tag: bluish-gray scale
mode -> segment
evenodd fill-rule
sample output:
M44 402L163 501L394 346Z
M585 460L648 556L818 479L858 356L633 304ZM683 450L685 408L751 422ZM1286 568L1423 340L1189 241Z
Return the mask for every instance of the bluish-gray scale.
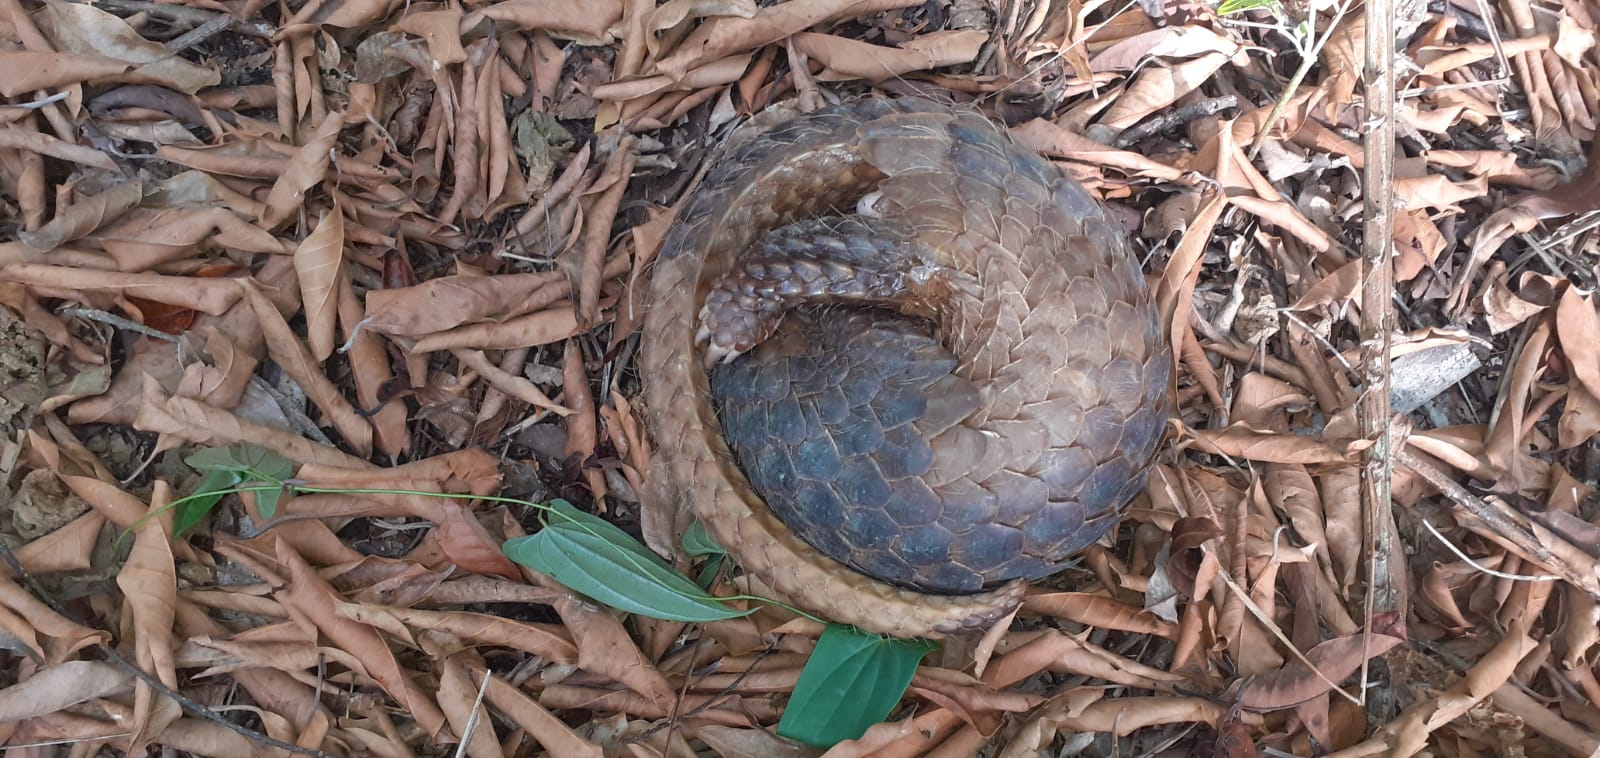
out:
M893 480L889 485L891 493L881 506L885 514L897 523L906 526L921 526L934 524L942 514L942 502L929 486L920 479L914 478Z
M873 457L885 476L892 478L924 475L930 470L934 460L934 453L929 443L912 426L906 425L883 430L884 443Z
M888 484L872 458L863 456L843 460L832 475L836 490L847 507L858 508L878 508L891 495Z
M966 538L956 544L952 552L962 564L975 571L982 572L999 566L1016 555L1023 547L1024 533L1015 528L999 524L983 524L975 527Z
M1127 459L1119 456L1102 463L1089 478L1080 489L1080 500L1085 503L1096 505L1123 502L1125 494L1131 496L1129 489L1134 472L1133 467Z
M852 457L872 454L881 449L885 441L883 430L875 422L858 410L848 425L835 427L833 431L834 442L841 456Z
M902 554L908 562L914 565L930 565L949 561L954 537L946 530L928 526L914 526L903 531L900 543Z
M793 462L795 473L802 478L821 480L830 480L840 468L843 460L832 440L829 436L823 435L805 439L794 447Z
M819 390L807 396L805 401L814 409L815 417L825 425L833 427L852 419L852 409L848 399L842 391L835 386L831 386Z
M768 506L777 512L786 523L808 526L813 534L836 531L844 525L844 509L836 492L826 483L806 480L797 481L786 496L775 493L767 496ZM789 521L789 515L794 515L803 520Z
M891 519L884 513L869 509L858 508L847 512L842 529L845 533L848 541L859 550L883 550L888 548L899 531Z

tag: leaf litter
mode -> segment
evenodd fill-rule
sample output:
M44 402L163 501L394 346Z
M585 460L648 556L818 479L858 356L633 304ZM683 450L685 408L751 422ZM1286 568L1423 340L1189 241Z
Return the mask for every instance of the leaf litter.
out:
M810 0L640 3L530 0L453 4L0 0L0 426L0 651L0 738L8 747L62 745L73 755L155 748L195 754L558 755L1414 755L1590 755L1600 748L1600 442L1600 321L1595 302L1600 234L1600 34L1593 0L1467 4L1295 2L1092 4ZM672 526L638 504L652 452L636 413L639 288L678 206L737 125L864 94L932 93L984 110L1110 202L1146 259L1179 365L1170 447L1121 527L1065 573L1039 583L1003 628L935 650L876 642L743 597L744 580L710 541L671 545ZM1363 303L1363 36L1369 12L1393 13L1398 35L1392 298ZM1391 308L1389 389L1398 412L1387 441L1361 436L1362 315ZM1362 465L1386 455L1402 559L1389 576L1369 576L1376 526L1362 516ZM845 695L875 704L886 720L842 729L830 709ZM1381 589L1400 602L1378 610L1366 596Z

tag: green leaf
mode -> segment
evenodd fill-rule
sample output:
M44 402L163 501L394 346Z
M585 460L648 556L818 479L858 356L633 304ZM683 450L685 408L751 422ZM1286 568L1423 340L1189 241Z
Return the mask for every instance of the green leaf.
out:
M1276 9L1278 0L1224 0L1218 7L1217 13L1223 16L1258 9Z
M183 534L199 523L226 494L240 483L239 474L221 469L210 469L206 474L193 494L182 501L174 515L174 534Z
M828 748L842 741L860 738L869 727L884 720L902 698L922 657L936 647L931 641L895 639L867 633L850 626L831 624L824 631L803 670L778 726L778 734L786 738L818 747Z
M513 560L547 575L571 589L601 603L631 613L669 620L700 622L745 616L749 611L739 611L710 596L656 555L615 525L581 511L562 501L551 502L551 523L536 534L508 541L502 549Z
M295 466L293 462L269 450L247 443L241 442L224 448L209 448L200 450L185 457L185 462L194 469L208 473L225 472L237 476L233 486L256 482L281 485L293 476ZM263 518L272 519L285 489L281 488L274 490L257 492L257 508Z
M726 556L726 550L711 538L700 521L694 521L686 531L683 538L683 547L688 554L693 557L718 556Z
M189 466L199 471L223 470L238 473L249 479L267 482L280 483L292 477L294 470L293 462L269 450L247 443L242 442L222 448L206 448L186 456L185 461Z

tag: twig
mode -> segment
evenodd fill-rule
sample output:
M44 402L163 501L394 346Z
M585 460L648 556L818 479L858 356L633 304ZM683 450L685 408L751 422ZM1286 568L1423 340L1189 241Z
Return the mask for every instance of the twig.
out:
M172 343L179 343L179 338L173 335L138 322L113 314L103 310L79 307L68 307L63 309L58 313L63 316L75 316L89 320L107 324L122 330L134 332L146 337Z
M1392 508L1392 456L1398 440L1391 433L1390 384L1391 339L1395 321L1393 306L1393 181L1395 142L1395 10L1393 0L1368 0L1365 15L1365 57L1362 77L1366 127L1364 139L1363 200L1364 219L1362 254L1366 276L1362 288L1361 339L1362 392L1357 407L1359 434L1371 443L1362 469L1360 493L1364 525L1364 543L1369 571L1364 615L1370 620L1380 614L1404 613L1407 606L1406 564L1400 552ZM1364 658L1361 673L1362 703L1370 708L1378 706L1366 700L1371 661Z
M1309 668L1323 683L1352 703L1360 704L1362 700L1347 692L1312 663L1279 628L1277 624L1252 600L1247 592L1225 571L1218 571L1217 575L1229 588L1252 616L1272 635L1287 648L1295 659ZM1364 640L1364 650L1370 650L1370 640ZM1370 622L1363 627L1363 636L1371 626Z
M171 53L181 52L235 26L237 20L227 14L219 14L201 25L167 41L163 46Z
M1457 513L1478 521L1478 525L1466 525L1474 531L1506 544L1509 548L1596 598L1600 598L1600 579L1591 572L1577 569L1550 549L1546 543L1565 542L1563 538L1535 524L1527 523L1521 516L1502 504L1493 503L1477 497L1445 473L1402 448L1395 451L1393 457L1394 462L1415 472L1458 507ZM1575 555L1581 551L1567 543L1565 551Z
M1435 527L1427 519L1423 519L1422 523L1449 551L1473 568L1485 574L1499 578L1515 581L1557 581L1561 578L1551 575L1522 575L1503 572L1484 566L1465 554L1462 550L1449 540Z
M1345 0L1335 6L1334 15L1320 37L1315 40L1309 49L1305 48L1296 39L1296 47L1300 49L1302 61L1262 125L1257 131L1247 155L1249 160L1255 160L1272 129L1282 117L1283 112L1311 70L1321 60L1321 52L1341 23L1352 4L1353 0ZM1383 13L1387 16L1384 27L1390 30L1390 41L1387 48L1392 54L1386 59L1390 62L1382 71L1387 71L1393 62L1392 2L1382 2ZM1308 14L1307 25L1314 25L1317 13L1313 10ZM1369 2L1367 12L1370 17L1379 7ZM1372 25L1369 20L1367 30L1368 40L1372 35ZM1368 43L1368 60L1371 60L1372 46ZM1393 81L1391 75L1389 93L1393 93Z
M277 32L272 25L264 22L252 22L234 18L225 14L180 5L152 2L145 0L93 0L89 4L114 10L132 13L145 13L172 23L192 27L200 27L218 16L231 19L229 27L239 33L269 40Z
M1236 95L1226 95L1219 97L1205 99L1166 111L1138 123L1121 132L1111 142L1112 147L1124 149L1150 136L1203 117L1212 116L1225 110L1237 107L1238 99Z

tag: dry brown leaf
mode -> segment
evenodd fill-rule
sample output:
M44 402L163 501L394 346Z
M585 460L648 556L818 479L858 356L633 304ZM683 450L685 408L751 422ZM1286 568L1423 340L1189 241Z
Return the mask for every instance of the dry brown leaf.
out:
M567 597L555 601L554 606L578 647L579 667L610 678L624 685L645 698L661 713L670 713L677 700L676 692L661 673L648 661L616 617L583 601Z
M1180 98L1194 91L1212 78L1229 60L1231 54L1213 52L1170 66L1155 66L1143 69L1116 99L1114 103L1101 118L1100 123L1117 130L1126 129L1157 111L1169 107Z
M427 611L395 607L381 608L352 606L346 615L355 620L364 622L374 614L388 615L401 624L420 630L444 632L467 642L508 647L526 652L557 664L578 663L577 647L560 626L518 621L485 614L460 611L446 612Z
M1290 307L1294 310L1311 310L1331 305L1348 303L1360 307L1360 288L1363 280L1364 262L1358 258L1341 266L1306 289L1299 299Z
M1119 170L1131 176L1166 181L1188 186L1192 181L1185 179L1183 171L1133 152L1113 149L1067 130L1045 119L1035 119L1010 128L1010 133L1025 145L1048 156L1086 162L1095 165Z
M1588 390L1591 396L1600 395L1600 317L1589 297L1579 293L1576 288L1568 287L1563 291L1557 304L1555 318L1556 334L1573 376Z
M518 567L502 552L500 539L490 534L467 506L453 500L444 502L440 509L443 515L437 523L438 528L428 535L429 542L437 547L445 558L462 570L481 574L514 577L519 575Z
M89 236L89 240L106 251L123 271L144 271L161 264L191 256L208 244L222 248L254 253L284 253L286 246L271 234L241 217L237 212L221 207L179 207L175 208L139 208Z
M13 722L62 711L70 706L113 694L126 688L132 680L132 675L108 663L96 661L67 661L42 669L27 679L0 691L0 722ZM119 727L119 731L126 733L126 727Z
M136 429L168 435L196 444L208 446L222 446L243 441L268 449L296 462L315 462L346 468L365 468L370 465L364 460L312 441L298 435L245 420L225 411L190 398L169 395L152 379L147 379L138 413L133 423Z
M0 78L0 95L14 97L38 90L49 90L71 84L115 76L125 72L132 67L128 62L100 55L18 50L0 51L0 70L7 71L7 76Z
M671 711L662 709L653 700L635 692L597 687L557 684L545 687L538 700L546 708L561 710L580 708L623 713L648 719L666 719ZM683 698L682 707L685 711L694 711L699 718L719 724L742 727L751 726L762 721L776 721L779 712L774 706L775 696L752 697L735 695L723 696L692 694Z
M570 727L521 690L498 677L491 677L485 698L521 728L526 730L550 755L573 756L577 758L598 758L603 754L601 748L580 736ZM486 672L477 672L478 677Z
M430 58L435 66L441 67L464 62L468 58L461 44L462 12L458 6L447 9L412 13L402 19L395 25L397 29L422 38L427 44Z
M286 543L277 542L276 559L288 569L289 586L275 594L280 601L304 614L328 639L361 662L365 673L375 681L435 740L444 737L445 719L433 701L420 691L401 667L380 635L371 627L342 618L337 611L338 600L332 588Z
M258 221L265 228L274 229L290 219L305 203L307 191L321 183L326 175L340 130L344 122L344 113L335 111L327 114L302 145L289 156L266 198L265 207ZM338 214L337 208L329 213Z
M1258 711L1269 711L1289 708L1330 692L1334 686L1315 674L1306 663L1293 658L1280 669L1256 676L1239 693L1240 702L1243 707ZM1405 641L1400 638L1385 634L1359 632L1354 634L1327 640L1306 651L1305 657L1328 681L1341 682L1361 668L1365 660L1382 655Z
M744 54L721 59L693 69L680 78L661 74L608 82L595 88L594 95L597 99L609 101L625 101L643 97L667 90L704 90L739 81L755 56Z
M0 148L14 149L51 157L109 171L117 171L117 166L106 154L98 150L61 140L53 136L30 130L14 124L0 128Z
M439 277L411 287L369 291L366 296L367 318L363 326L391 335L414 336L441 331L475 321L507 318L538 310L565 299L570 293L567 277L558 272L541 272L492 276L462 275Z
M1078 715L1061 718L1060 724L1062 728L1086 732L1103 732L1126 736L1140 729L1160 724L1199 722L1215 726L1226 713L1225 707L1205 698L1168 696L1164 697L1136 697L1105 699L1088 705Z
M220 72L191 62L173 54L162 45L142 37L124 20L108 12L89 5L69 3L54 3L45 5L42 20L60 51L118 59L137 66L128 74L143 82L154 83L191 94L203 88L216 85L221 81Z
M312 356L318 363L326 361L336 346L336 330L338 318L338 294L348 276L344 256L345 243L343 214L337 203L325 213L313 231L295 248L293 259L298 278L306 321L307 342Z
M136 180L121 183L59 211L55 218L36 231L22 231L17 234L17 240L34 251L43 252L56 248L66 242L84 237L98 228L118 218L138 204L143 198L143 190L140 182Z
M362 304L355 292L352 278L347 274L339 278L338 312L341 331L349 344L348 355L359 408L368 415L378 450L392 458L399 458L410 449L411 439L407 426L408 410L402 400L384 398L386 384L395 378L393 367L384 341L373 332L359 329L362 318Z
M42 575L60 572L84 571L91 567L93 553L106 520L99 512L90 512L81 515L69 523L15 550L18 561L32 575Z
M166 482L158 480L155 485L147 517L135 528L132 550L117 576L117 584L125 601L124 610L130 614L135 663L170 689L176 690L180 687L173 657L175 642L172 632L175 614L177 576L169 534L172 528L171 491ZM126 723L132 734L130 750L135 750L153 740L183 714L178 702L159 694L146 682L135 683L132 719Z
M1394 189L1396 195L1406 210L1427 209L1458 209L1460 203L1483 197L1488 191L1487 178L1480 175L1463 182L1453 182L1447 177L1437 173L1418 177L1396 177Z
M1535 382L1543 368L1545 350L1551 339L1551 325L1548 319L1540 322L1527 333L1527 337L1514 355L1515 359L1497 402L1498 409L1485 436L1484 456L1489 468L1497 477L1518 481L1526 455L1523 445L1526 435L1525 417Z
M331 660L340 662L341 651L331 651L318 647L312 640L296 641L230 639L199 636L190 639L179 660L184 668L205 667L199 677L219 676L253 668L266 668L289 672L313 670Z
M983 30L967 29L925 33L892 48L834 35L805 32L794 35L792 42L795 50L824 64L825 68L816 75L818 81L840 81L858 79L876 82L913 72L971 63L990 36Z
M1568 382L1566 403L1558 423L1558 445L1564 449L1571 449L1583 444L1600 432L1600 398L1589 391L1588 387L1575 379Z
M1166 622L1147 610L1127 605L1104 595L1080 592L1031 593L1024 601L1022 611L1066 619L1090 626L1158 636L1170 639L1176 636L1176 626Z
M1104 697L1105 690L1097 687L1082 686L1068 689L1055 695L1026 721L1000 754L1000 758L1030 758L1052 747L1061 728L1061 719L1081 716L1084 709Z
M424 353L459 348L498 349L512 349L545 345L573 337L586 331L579 323L575 309L571 306L558 306L493 324L473 324L421 336L412 348L413 353Z
M1416 62L1422 66L1421 75L1434 76L1479 62L1492 59L1499 55L1513 57L1528 52L1550 50L1554 41L1551 35L1541 34L1505 40L1500 46L1485 42L1451 46L1426 46L1418 48L1415 56ZM1355 76L1359 72L1350 72Z
M1043 702L1043 698L1037 695L998 688L991 688L964 674L944 669L921 667L914 676L907 691L955 713L984 737L992 737L998 730L1006 714L1027 712Z
M1299 464L1354 463L1353 457L1364 445L1358 442L1340 447L1314 438L1292 434L1277 433L1252 428L1239 422L1219 430L1191 430L1195 448L1202 451L1261 462Z
M95 477L76 475L62 474L61 479L74 493L120 529L130 529L146 515L147 507L143 501L112 483ZM184 558L193 559L185 544L180 550Z
M823 754L823 758L860 758L887 753L914 755L923 754L934 748L963 725L959 716L945 709L939 708L919 714L912 718L882 723L870 727L861 738L840 742Z
M1535 645L1528 637L1525 626L1511 629L1494 648L1484 655L1458 682L1436 696L1421 699L1367 740L1357 745L1329 754L1329 758L1354 758L1379 752L1399 756L1415 755L1425 747L1428 735L1463 714L1471 707L1492 694L1510 678L1516 666Z
M696 738L703 742L722 758L814 758L814 750L777 736L769 730L760 728L739 728L713 724L696 724L690 726Z
M621 19L623 7L622 0L598 0L588 3L576 4L562 0L504 0L468 15L462 22L463 29L474 27L480 18L487 18L521 29L541 29L559 38L578 39L589 44L602 44L608 40L608 30Z
M787 3L761 8L750 18L720 17L711 19L697 28L669 55L658 62L659 69L673 79L682 79L686 72L706 62L719 60L735 53L745 52L780 41L827 21L866 16L874 13L917 5L916 0L810 0L806 2Z
M463 751L458 749L457 756L464 754L473 758L501 758L504 754L496 738L486 706L479 702L479 691L488 687L487 677L492 678L479 657L470 651L461 651L444 659L440 665L438 697L440 706L447 715L454 731L461 735Z
M604 174L579 197L588 201L583 203L583 226L580 242L563 253L558 262L578 285L577 312L580 325L587 330L600 321L599 305L601 288L606 278L603 269L626 270L626 266L604 266L612 229L623 194L629 183L637 157L632 137L625 137L607 159Z
M1159 28L1125 37L1097 52L1089 61L1090 70L1096 73L1114 71L1133 71L1150 58L1192 58L1214 52L1230 57L1239 52L1240 44L1206 27L1189 25Z
M67 290L114 293L191 309L213 315L220 315L241 298L237 285L226 279L204 279L143 273L122 273L35 264L15 264L0 268L0 281L13 281L56 292Z
M1110 652L1098 646L1060 631L1046 631L1026 642L1022 642L992 662L982 678L985 683L997 688L1010 686L1045 669L1099 678L1137 688L1161 691L1169 690L1172 683L1182 681L1183 677L1153 668Z
M327 377L273 304L252 280L235 280L252 308L265 336L267 349L275 364L297 383L307 396L328 418L350 446L363 457L370 455L372 447L372 428L366 419L356 412L336 386Z

